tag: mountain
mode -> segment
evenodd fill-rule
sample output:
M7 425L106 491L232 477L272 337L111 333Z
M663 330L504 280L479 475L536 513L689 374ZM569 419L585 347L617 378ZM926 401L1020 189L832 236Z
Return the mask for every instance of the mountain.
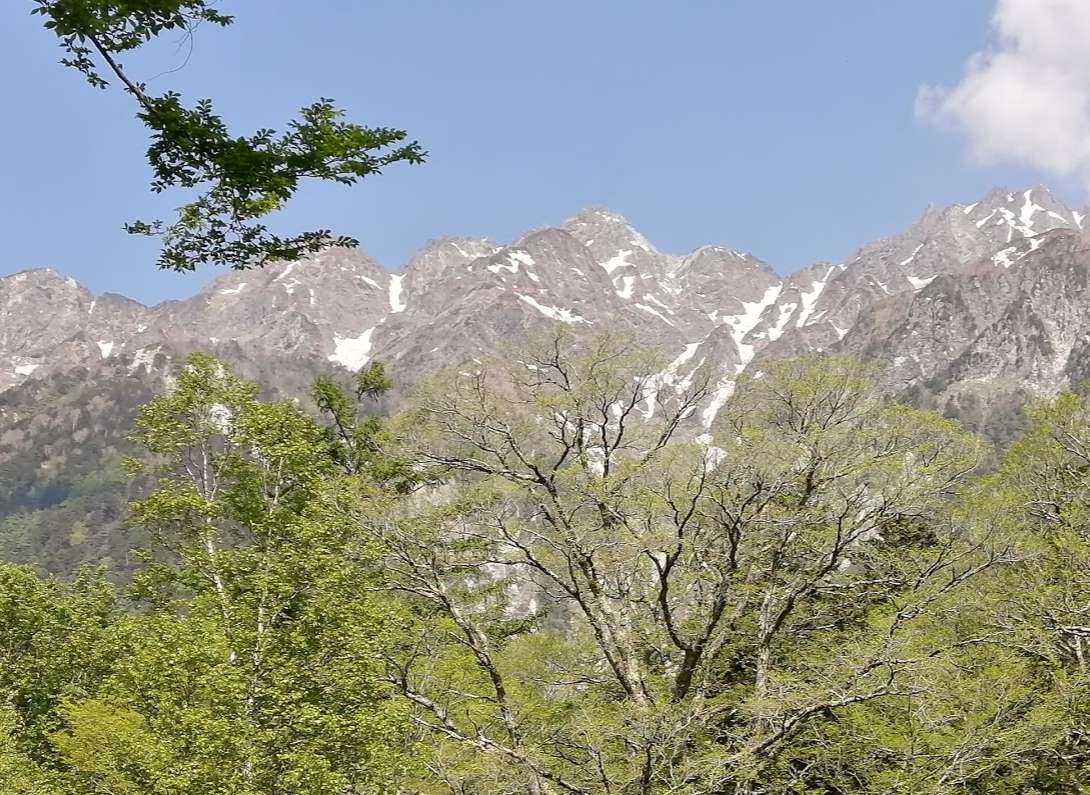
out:
M732 391L735 374L773 358L809 351L840 351L878 361L879 375L891 390L997 430L994 438L1003 439L1020 404L1002 396L1052 391L1090 377L1090 240L1086 211L1071 210L1043 187L1019 191L994 190L974 203L929 209L906 231L864 245L842 263L816 263L786 277L752 254L709 244L682 256L662 252L616 211L587 208L558 226L535 229L509 243L450 237L431 240L401 268L391 273L361 250L330 249L303 260L221 275L191 298L148 307L115 294L96 295L52 270L30 270L0 280L0 557L51 561L65 569L88 560L116 564L125 547L118 518L130 487L116 473L136 406L157 391L190 350L207 349L281 395L305 399L309 380L319 372L355 370L372 359L382 360L402 386L445 364L489 354L560 321L581 333L623 330L662 352L672 378L710 362L724 374L715 393L694 417L694 434L709 426Z
M589 330L608 327L630 331L673 358L692 348L692 361L709 361L736 373L756 359L838 347L884 359L920 362L891 366L890 378L899 384L936 376L939 366L929 360L960 357L962 338L941 345L927 340L928 351L900 351L892 340L868 341L866 329L887 328L899 307L911 312L917 327L928 317L916 300L929 301L936 292L927 288L940 277L968 278L975 267L981 275L958 290L998 289L1017 273L1048 267L1052 231L1067 231L1076 247L1084 237L1085 212L1073 211L1041 187L1019 192L996 190L973 204L928 209L920 220L902 233L864 245L844 263L818 263L783 278L756 256L709 244L683 256L662 253L618 213L599 208L585 209L558 227L538 229L504 246L489 240L446 238L429 241L404 267L392 274L360 250L331 249L304 260L222 275L190 299L146 307L112 293L96 297L72 280L49 270L27 271L0 279L0 387L2 391L25 381L126 354L145 360L161 351L234 346L268 357L293 357L355 369L374 357L385 361L406 382L444 362L493 351L498 344L559 321ZM941 329L944 335L968 335L981 319L976 315L962 327ZM1048 376L1049 386L1057 385L1066 366Z

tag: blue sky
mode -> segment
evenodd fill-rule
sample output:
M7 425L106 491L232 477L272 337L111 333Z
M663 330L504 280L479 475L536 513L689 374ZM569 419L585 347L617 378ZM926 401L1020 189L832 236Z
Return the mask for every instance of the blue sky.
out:
M354 236L385 266L396 269L429 237L456 234L507 241L533 226L558 223L586 205L603 205L621 212L663 250L680 253L709 242L753 252L784 273L818 260L840 261L860 244L910 225L928 205L972 200L996 185L1015 187L1046 181L1065 199L1084 204L1083 190L1029 169L971 165L958 137L915 120L914 104L920 85L957 83L968 57L990 41L991 0L736 0L657 0L553 0L537 3L493 0L265 0L255 4L226 0L220 5L239 19L226 31L201 29L185 67L149 81L153 91L177 90L190 99L210 96L239 132L283 124L298 108L323 95L335 98L355 122L405 128L431 152L424 167L397 167L352 189L314 186L300 194L285 220L294 231L318 226ZM128 97L117 90L97 91L57 63L61 52L24 0L6 0L0 4L0 63L4 123L0 128L0 217L6 234L0 273L47 266L72 276L96 292L117 291L146 302L190 295L217 272L176 275L154 269L155 243L123 234L123 221L162 216L177 202L147 192L146 138ZM129 64L145 78L180 66L186 53L165 45Z

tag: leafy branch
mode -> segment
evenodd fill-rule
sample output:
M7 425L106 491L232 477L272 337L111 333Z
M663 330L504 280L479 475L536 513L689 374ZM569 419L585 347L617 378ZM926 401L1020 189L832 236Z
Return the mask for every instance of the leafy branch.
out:
M325 97L303 109L282 134L266 128L247 136L233 136L209 99L200 100L194 107L184 106L179 93L149 94L146 85L129 76L117 56L135 50L164 33L181 30L190 33L201 23L229 26L235 18L218 12L205 0L36 0L33 13L46 17L45 26L57 35L67 56L61 63L82 73L91 85L105 89L116 79L139 105L137 116L152 133L147 155L153 176L150 190L159 194L172 187L200 191L198 198L179 207L175 221L134 221L123 226L128 233L159 237L163 246L157 262L161 269L190 272L203 263L243 269L274 261L293 260L331 245L355 248L359 241L323 229L284 237L271 232L262 219L283 208L308 178L350 185L397 162L422 163L427 155L416 141L407 142L407 132L392 128L371 128L343 121L344 113Z

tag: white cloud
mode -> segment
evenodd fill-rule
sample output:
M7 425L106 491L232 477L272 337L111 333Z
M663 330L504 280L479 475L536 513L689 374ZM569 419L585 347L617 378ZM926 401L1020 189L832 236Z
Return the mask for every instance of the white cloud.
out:
M924 86L920 91L916 108L918 117L954 128L966 136L972 158L983 164L1010 162L1037 168L1056 176L1079 176L1090 188L1090 0L998 0L992 19L998 40L994 49L972 56L960 83L952 88Z

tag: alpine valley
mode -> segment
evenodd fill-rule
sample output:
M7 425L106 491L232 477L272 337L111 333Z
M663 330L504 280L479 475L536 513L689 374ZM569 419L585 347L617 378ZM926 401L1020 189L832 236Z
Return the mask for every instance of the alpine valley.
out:
M120 469L136 408L163 387L189 351L207 350L258 382L276 385L276 394L302 398L314 374L381 361L400 386L446 365L502 353L505 345L563 322L578 333L629 332L671 361L661 377L681 379L701 364L712 363L723 376L693 421L695 431L709 427L731 393L735 375L770 358L815 351L838 351L875 362L883 385L914 402L942 408L1001 443L1013 433L1023 395L1058 391L1090 377L1090 211L1070 209L1043 187L1014 192L999 189L970 204L928 209L909 230L864 245L844 263L818 263L785 277L754 255L712 245L681 255L663 253L616 212L586 208L558 227L539 228L506 245L485 239L443 238L430 241L396 273L357 250L329 249L309 259L221 275L193 298L147 307L114 293L97 296L51 269L28 270L0 279L0 557L66 573L87 562L125 571L127 551L140 541L122 528L123 505L134 488ZM386 408L397 407L397 389Z

